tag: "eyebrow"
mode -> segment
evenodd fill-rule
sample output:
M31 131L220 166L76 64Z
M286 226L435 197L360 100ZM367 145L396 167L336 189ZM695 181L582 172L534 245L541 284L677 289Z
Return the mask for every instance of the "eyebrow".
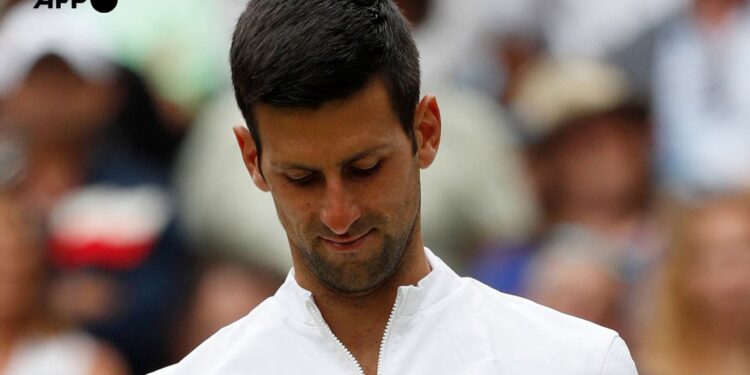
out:
M366 149L355 154L338 163L338 167L343 167L363 158L383 151L391 147L388 145L379 145ZM271 165L272 169L281 170L288 170L292 169L314 171L318 169L301 163L288 163L271 161Z

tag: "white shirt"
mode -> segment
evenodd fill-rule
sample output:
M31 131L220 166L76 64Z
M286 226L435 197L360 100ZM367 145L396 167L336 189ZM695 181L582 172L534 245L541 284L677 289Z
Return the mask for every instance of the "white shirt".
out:
M460 277L426 248L426 253L433 270L415 286L400 287L381 345L378 367L378 375L403 374L481 374L631 375L637 373L624 341L613 331L583 320L566 315L518 297L503 294L473 279ZM333 334L323 319L310 293L297 285L292 269L286 281L274 296L265 301L245 317L218 332L176 365L158 371L153 375L315 374L361 374L362 370L352 355Z

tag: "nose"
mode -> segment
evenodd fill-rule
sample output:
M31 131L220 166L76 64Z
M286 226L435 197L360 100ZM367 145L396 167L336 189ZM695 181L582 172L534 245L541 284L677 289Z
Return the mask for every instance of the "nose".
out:
M326 193L324 205L320 213L320 220L334 233L338 235L345 235L352 225L361 215L361 210L354 200L351 193L347 191L341 180L329 179L326 185Z

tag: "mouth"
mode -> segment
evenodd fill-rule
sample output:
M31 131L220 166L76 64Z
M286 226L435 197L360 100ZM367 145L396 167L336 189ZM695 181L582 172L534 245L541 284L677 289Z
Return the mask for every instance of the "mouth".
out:
M356 236L327 237L320 237L323 243L328 247L334 250L339 251L351 251L356 250L362 246L362 245L373 231L371 228L370 230L360 235Z

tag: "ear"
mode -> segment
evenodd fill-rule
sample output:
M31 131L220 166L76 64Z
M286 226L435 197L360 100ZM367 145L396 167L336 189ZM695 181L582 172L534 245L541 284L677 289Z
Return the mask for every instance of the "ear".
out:
M440 143L441 133L441 118L438 104L435 95L427 94L418 104L415 113L414 130L417 147L417 155L420 168L424 169L431 165L435 158Z
M235 126L233 130L241 152L244 163L254 183L259 189L266 192L271 191L261 172L257 150L255 143L249 130L243 126Z

